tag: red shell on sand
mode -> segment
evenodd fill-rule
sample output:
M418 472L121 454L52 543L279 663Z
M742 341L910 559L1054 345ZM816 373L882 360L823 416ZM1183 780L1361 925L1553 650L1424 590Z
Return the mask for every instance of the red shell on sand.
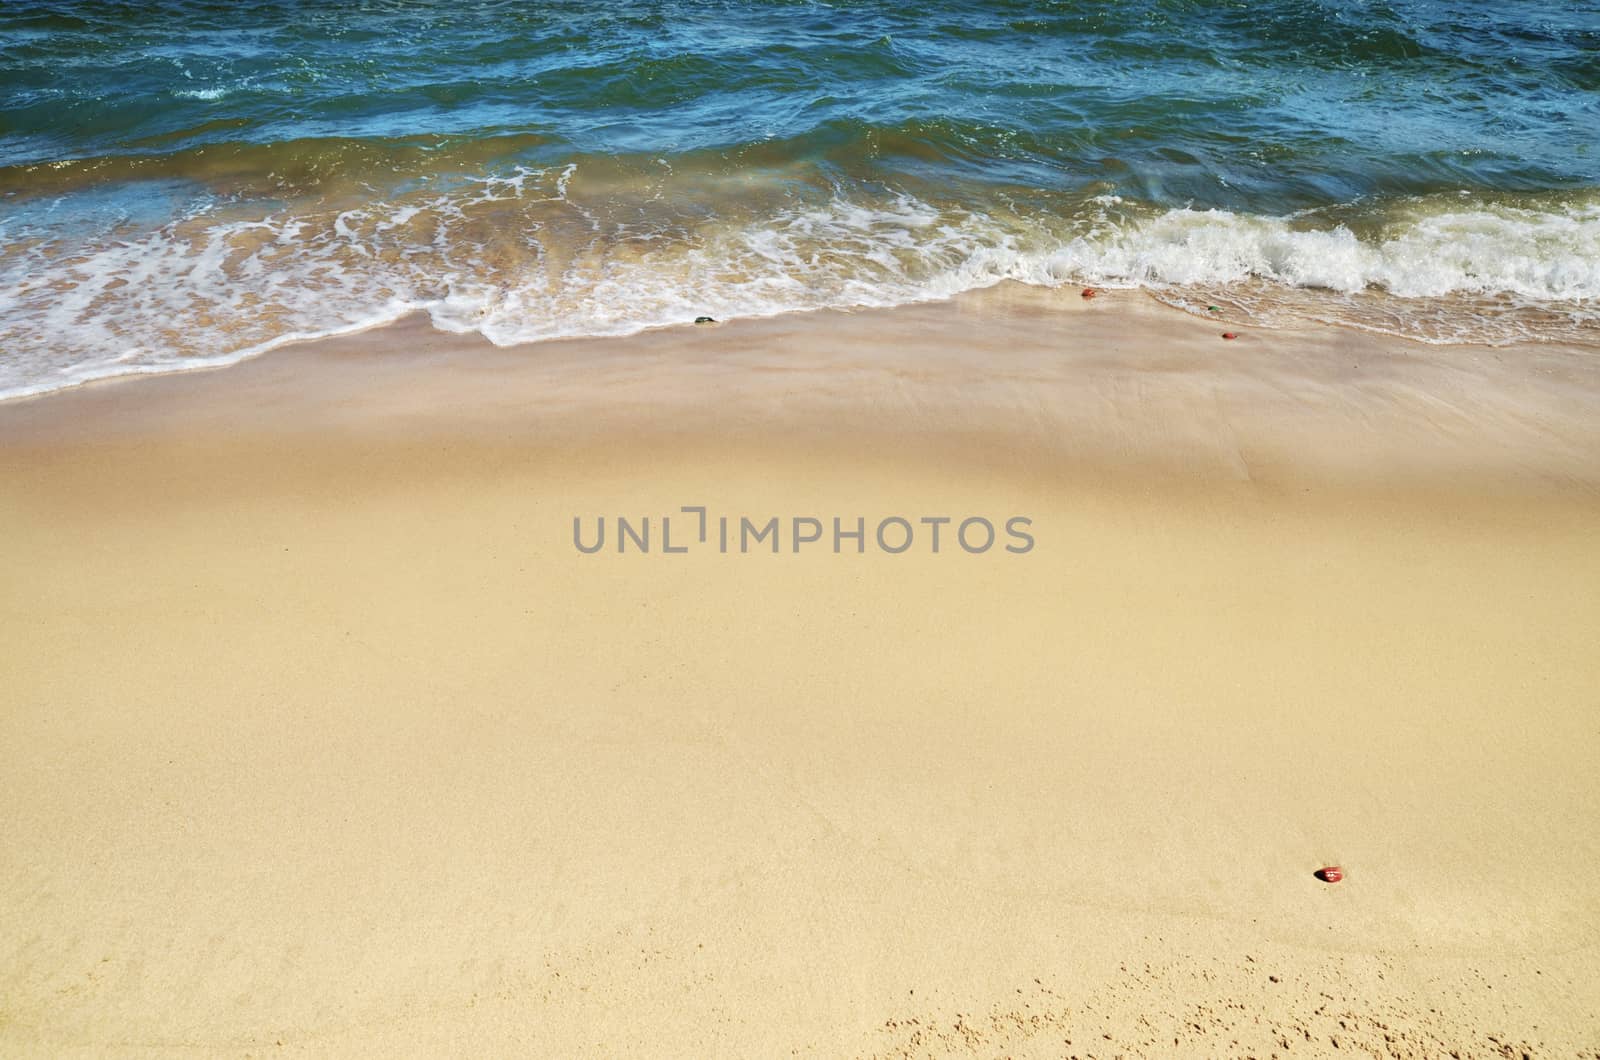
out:
M1082 297L1087 299L1095 297L1098 292L1092 288L1087 288L1082 291Z
M1328 866L1317 870L1314 874L1316 878L1326 883L1338 883L1343 879L1344 875L1342 868L1338 866Z
M1231 340L1237 338L1236 333L1229 332L1227 333L1223 333L1221 337L1227 340Z

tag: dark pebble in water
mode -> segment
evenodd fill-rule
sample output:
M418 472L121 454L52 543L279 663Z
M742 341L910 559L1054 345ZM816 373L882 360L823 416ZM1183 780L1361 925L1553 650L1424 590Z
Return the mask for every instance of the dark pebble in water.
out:
M707 324L716 323L715 319L709 316L700 316L695 319L695 324Z

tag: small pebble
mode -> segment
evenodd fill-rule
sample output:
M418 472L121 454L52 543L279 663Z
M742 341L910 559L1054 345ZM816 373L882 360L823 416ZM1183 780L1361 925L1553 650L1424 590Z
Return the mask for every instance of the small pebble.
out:
M1227 340L1232 340L1237 338L1236 333L1228 332L1226 333L1222 333L1221 337Z
M695 324L713 324L717 322L713 317L707 316L700 316L695 319Z

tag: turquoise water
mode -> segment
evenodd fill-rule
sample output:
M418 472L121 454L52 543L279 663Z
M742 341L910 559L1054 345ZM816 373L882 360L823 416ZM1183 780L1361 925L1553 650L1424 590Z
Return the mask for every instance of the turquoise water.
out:
M1595 340L1600 332L1600 5L1549 3L1000 3L536 3L393 0L362 3L9 3L0 8L0 394L43 390L102 375L229 360L296 338L372 325L421 308L443 329L481 332L499 344L571 335L619 334L688 320L933 299L1001 281L1142 286L1175 305L1222 304L1230 318L1271 326L1326 320L1434 341Z

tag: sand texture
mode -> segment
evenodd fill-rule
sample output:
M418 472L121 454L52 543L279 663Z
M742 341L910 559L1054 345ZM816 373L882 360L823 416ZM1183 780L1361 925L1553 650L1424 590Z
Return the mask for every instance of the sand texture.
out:
M934 306L803 316L499 350L412 324L271 354L229 369L110 383L0 407L0 1054L731 1056L1600 1056L1600 363L1591 350L1427 347L1345 331L1245 332L1238 339L1140 297L1000 288ZM767 551L581 555L572 520L676 514L698 504L715 516L1030 518L1030 553ZM1336 886L1312 878L1327 863L1348 871Z

